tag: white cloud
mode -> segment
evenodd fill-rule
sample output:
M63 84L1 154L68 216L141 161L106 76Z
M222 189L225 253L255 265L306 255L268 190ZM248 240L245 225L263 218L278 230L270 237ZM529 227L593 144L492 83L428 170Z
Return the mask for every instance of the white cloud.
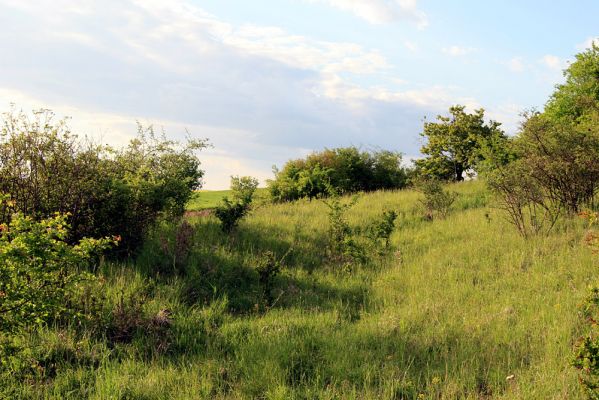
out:
M599 36L595 36L597 37L589 37L583 42L577 45L576 44L576 49L580 51L583 51L591 47L594 42L595 44L595 45L599 46Z
M404 40L403 44L409 51L414 52L418 51L419 48L417 44L412 41L408 40Z
M509 70L513 72L520 73L524 71L525 69L525 65L521 57L514 57L505 63Z
M560 71L565 68L566 64L566 62L562 60L558 57L554 55L546 55L541 58L540 62L546 67L553 70L557 70Z
M476 49L469 47L467 48L454 45L452 46L443 48L442 51L445 54L455 57L463 56L468 54L474 52Z
M324 2L337 9L354 14L356 16L363 19L372 24L386 24L401 19L406 19L415 22L419 29L425 29L428 25L428 19L425 13L418 8L417 0L306 0L312 2Z
M404 81L401 90L389 89L387 85L396 81L390 72L392 67L380 52L356 44L322 41L289 33L277 27L229 24L182 0L165 3L157 0L103 1L38 0L34 3L11 0L0 0L0 46L4 50L0 67L0 109L6 109L10 100L25 108L49 107L61 114L73 116L73 125L80 132L90 132L114 144L125 143L135 131L135 120L162 125L169 134L181 138L186 127L194 135L210 138L215 148L204 153L207 186L211 188L228 187L228 175L251 173L261 177L270 175L270 167L317 148L361 144L393 148L412 154L418 151L417 135L424 115L434 115L454 102L475 103L472 99L460 97L454 89L441 87L417 87ZM402 2L404 9L415 7L416 2ZM368 75L364 81L378 83L360 84L359 75ZM21 18L1 18L13 13Z

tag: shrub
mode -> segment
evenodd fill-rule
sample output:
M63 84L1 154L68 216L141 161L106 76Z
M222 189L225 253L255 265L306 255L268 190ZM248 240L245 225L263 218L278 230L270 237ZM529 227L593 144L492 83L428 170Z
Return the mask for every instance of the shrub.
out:
M200 140L188 140L185 146L156 134L151 127L145 129L139 126L137 136L125 149L113 149L106 146L99 146L79 138L70 131L65 120L55 121L52 112L42 109L30 117L23 113L12 112L4 114L0 135L0 191L12 194L17 210L38 220L52 216L55 212L68 213L70 227L69 242L75 242L84 237L100 237L118 235L122 237L122 245L117 249L124 254L131 254L141 243L148 230L161 215L181 216L194 189L200 188L203 172L199 169L200 163L194 152L205 147L207 142Z
M585 236L585 240L586 244L590 246L595 252L599 252L599 235L596 231L592 230L593 226L599 222L599 212L587 212L589 211L581 213L581 216L589 221L589 230Z
M489 177L490 187L500 196L503 207L508 211L511 220L523 235L551 229L560 215L574 216L583 207L591 205L599 189L599 94L597 82L597 72L599 68L599 47L593 44L592 48L580 53L565 72L566 82L556 87L543 112L527 113L520 132L510 143L511 162L494 170Z
M329 209L328 216L329 227L328 234L328 247L331 258L336 260L349 262L352 261L364 261L365 257L364 250L356 240L356 236L354 231L347 221L346 216L346 212L356 204L358 197L354 196L347 202L343 202L338 194L333 191L332 194L328 200L323 200Z
M254 178L245 176L247 177L231 177L232 201L226 196L215 210L215 216L221 221L221 229L226 233L231 233L237 226L240 220L249 212L253 197L258 185L258 180Z
M275 180L268 180L268 186L271 197L274 201L289 201L301 198L307 198L311 199L327 195L329 186L341 193L348 193L360 191L369 191L381 189L391 189L405 187L407 179L406 171L401 165L401 153L389 151L381 151L371 152L361 151L355 147L346 148L326 149L320 152L311 153L306 159L292 160L287 162L281 170L274 168Z
M579 382L586 396L591 399L599 399L599 287L596 286L591 288L590 293L583 304L580 313L586 324L586 334L579 339L576 344L572 365L580 371L579 376ZM599 238L590 230L586 238L587 244L591 246L594 250L599 250ZM585 212L580 215L589 221L590 228L599 221L599 215L595 212Z
M272 251L267 251L261 255L256 264L256 270L259 276L259 282L263 293L263 297L267 307L272 306L274 301L272 293L273 283L274 285L274 278L280 273L282 260L277 260L275 255Z
M96 254L108 248L113 241L109 239L82 239L77 245L69 245L66 241L68 233L67 217L63 215L57 215L51 218L36 221L31 217L16 213L7 224L0 225L0 328L7 333L18 331L22 328L49 322L72 311L67 306L69 299L74 297L82 289L80 283L93 278L85 271Z
M367 229L367 235L376 248L382 242L386 250L389 246L390 237L395 228L395 222L398 216L397 212L393 210L385 210L378 219L374 220Z
M454 201L457 197L457 193L444 190L440 181L432 179L421 181L418 185L419 190L423 193L424 198L419 201L423 206L425 210L425 217L431 220L437 217L445 218L448 214Z
M584 393L590 399L599 399L599 328L598 324L599 316L599 287L593 287L589 295L583 305L580 313L587 325L587 333L579 339L575 346L574 357L572 365L579 370L579 382Z

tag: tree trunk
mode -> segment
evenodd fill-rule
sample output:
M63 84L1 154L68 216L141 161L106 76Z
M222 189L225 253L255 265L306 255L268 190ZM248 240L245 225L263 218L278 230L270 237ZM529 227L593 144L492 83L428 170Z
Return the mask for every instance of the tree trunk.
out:
M456 163L455 166L455 172L456 176L455 177L455 181L458 182L463 181L464 179L463 175L464 169L463 165Z

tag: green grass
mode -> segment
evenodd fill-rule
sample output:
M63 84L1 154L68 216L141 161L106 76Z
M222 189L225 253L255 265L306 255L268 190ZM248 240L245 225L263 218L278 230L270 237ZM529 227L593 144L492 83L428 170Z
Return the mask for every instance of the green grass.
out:
M193 250L184 263L161 257L158 244L176 233L167 225L158 228L135 264L104 266L106 301L102 308L107 311L130 293L144 293L143 311L149 317L166 308L174 314L173 323L166 337L168 350L160 351L162 336L153 331L139 331L130 343L110 344L104 337L76 329L52 328L23 339L36 348L37 357L46 361L47 377L42 380L0 382L9 398L193 399L314 399L582 399L574 369L569 366L573 344L580 332L577 307L596 278L599 259L581 244L585 226L578 221L564 221L549 235L524 241L504 219L481 182L467 182L452 186L460 195L446 220L425 221L417 203L421 195L413 191L381 192L363 195L350 213L349 220L353 226L364 226L386 208L396 209L400 215L389 255L362 266L340 266L326 257L326 205L316 200L260 207L241 223L233 237L224 236L212 216L190 219L194 229ZM281 256L291 248L285 267L275 283L275 306L265 310L254 265L261 252L271 250Z
M199 190L194 193L186 208L189 211L198 211L216 208L224 197L232 195L230 190L221 190L217 191L211 190ZM262 188L258 188L255 194L255 201L264 201L268 194L266 189Z
M224 197L230 194L230 190L210 191L206 190L195 191L186 208L189 211L198 211L202 210L215 208Z

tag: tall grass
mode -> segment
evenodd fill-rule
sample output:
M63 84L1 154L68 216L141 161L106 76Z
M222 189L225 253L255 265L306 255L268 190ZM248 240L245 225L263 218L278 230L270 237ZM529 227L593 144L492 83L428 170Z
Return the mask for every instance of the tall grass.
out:
M50 328L23 338L54 357L53 372L41 380L4 380L2 393L13 398L178 399L200 398L329 399L513 399L580 399L575 372L569 365L573 341L578 336L577 307L597 273L597 259L581 245L583 226L576 221L565 221L549 236L523 240L495 208L481 181L451 186L459 195L448 218L427 222L417 200L422 196L414 191L380 192L363 195L347 217L352 226L362 226L386 209L396 209L399 215L392 239L393 253L362 266L343 268L326 259L327 206L316 200L260 207L241 223L236 235L223 235L213 217L193 218L194 245L185 266L177 270L157 266L156 245L168 227L158 229L134 265L107 265L104 269L107 310L122 298L144 292L143 312L149 317L166 308L173 314L166 352L151 348L155 342L141 331L130 342L110 344L105 338ZM263 304L255 262L267 249L281 256L289 251L282 273L274 280L272 308Z

